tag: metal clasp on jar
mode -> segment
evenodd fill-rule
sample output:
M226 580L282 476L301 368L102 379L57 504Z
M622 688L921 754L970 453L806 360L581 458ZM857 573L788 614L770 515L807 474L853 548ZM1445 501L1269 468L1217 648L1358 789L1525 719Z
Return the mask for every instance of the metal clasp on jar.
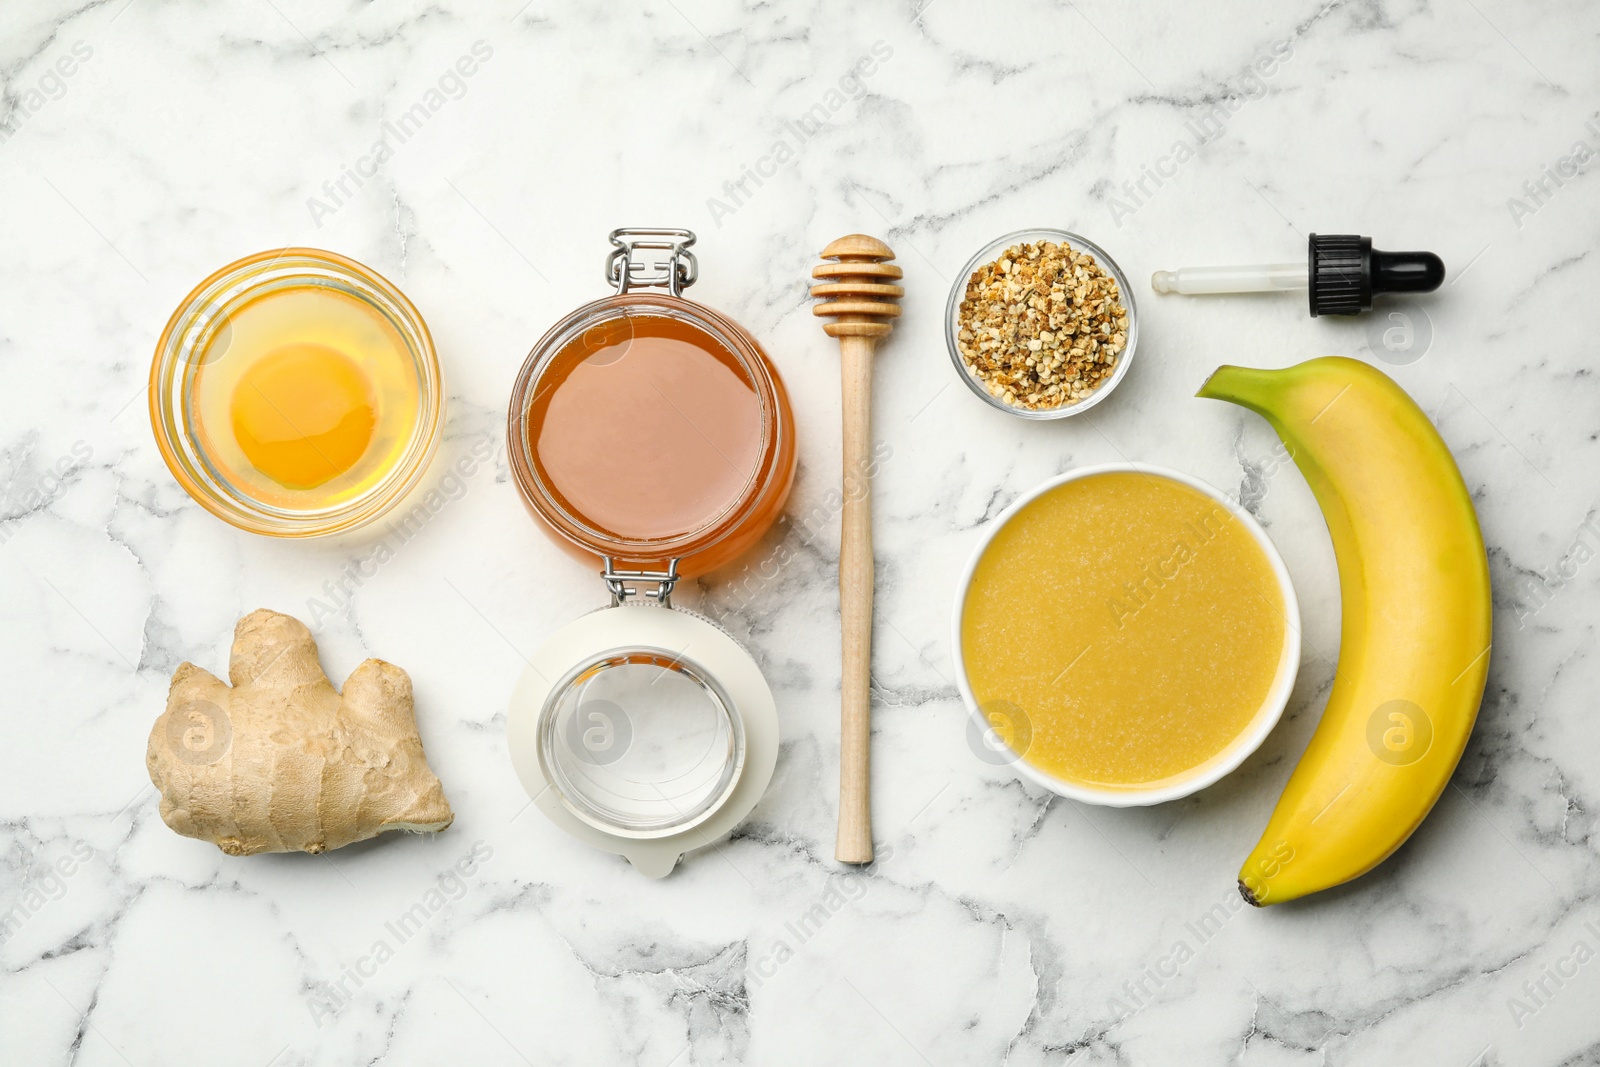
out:
M630 596L639 595L656 600L664 607L671 607L670 599L673 588L678 578L679 558L671 558L668 571L618 570L612 557L606 555L602 575L612 596L612 606L624 604ZM651 590L644 590L643 583L656 582L656 587Z
M696 234L686 229L654 228L619 228L610 233L609 238L614 248L606 260L606 279L621 295L636 287L665 287L672 296L680 296L682 290L694 284L698 275L697 258L688 250L696 241ZM653 257L640 254L659 253Z

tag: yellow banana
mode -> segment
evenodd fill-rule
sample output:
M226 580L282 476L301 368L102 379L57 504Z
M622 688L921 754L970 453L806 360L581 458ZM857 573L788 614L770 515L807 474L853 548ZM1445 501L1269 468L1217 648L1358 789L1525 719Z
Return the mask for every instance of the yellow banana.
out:
M1284 442L1312 488L1327 521L1339 569L1343 618L1337 672L1323 717L1257 845L1239 873L1244 898L1259 906L1287 901L1348 881L1371 869L1396 850L1421 823L1446 786L1471 733L1485 686L1491 639L1491 595L1485 549L1471 497L1449 450L1425 415L1396 382L1364 362L1325 356L1280 371L1219 367L1197 395L1237 403L1264 416Z

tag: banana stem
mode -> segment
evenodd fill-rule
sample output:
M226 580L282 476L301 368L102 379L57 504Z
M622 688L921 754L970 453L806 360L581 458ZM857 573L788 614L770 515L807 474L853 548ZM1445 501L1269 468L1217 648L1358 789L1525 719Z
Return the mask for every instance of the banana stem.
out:
M1267 416L1280 393L1283 375L1281 371L1225 365L1218 368L1206 381L1197 393L1198 397L1222 400L1234 403Z

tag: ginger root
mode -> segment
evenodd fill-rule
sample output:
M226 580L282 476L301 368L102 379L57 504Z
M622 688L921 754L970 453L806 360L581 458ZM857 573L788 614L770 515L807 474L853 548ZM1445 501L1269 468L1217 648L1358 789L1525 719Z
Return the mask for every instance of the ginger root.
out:
M386 830L441 831L454 819L438 779L428 767L415 721L411 682L404 670L382 660L367 659L348 677L341 697L322 670L313 636L300 620L262 609L238 621L231 652L230 685L186 661L174 672L165 713L156 720L148 743L146 767L161 796L160 813L167 825L180 834L212 842L230 856L299 850L314 854L376 836Z

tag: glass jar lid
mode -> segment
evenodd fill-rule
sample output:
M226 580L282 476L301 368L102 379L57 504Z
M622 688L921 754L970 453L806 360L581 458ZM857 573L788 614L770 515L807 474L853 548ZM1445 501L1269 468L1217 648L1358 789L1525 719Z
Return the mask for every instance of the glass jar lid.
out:
M705 668L668 648L634 647L609 649L579 663L554 686L541 709L538 724L540 764L548 780L571 811L601 831L640 838L668 837L703 823L726 800L741 773L745 757L744 725L727 692Z
M655 878L670 873L685 852L711 844L749 815L770 781L777 757L778 727L775 699L752 656L716 625L692 612L635 601L591 612L562 628L533 654L513 696L508 713L508 744L514 768L533 802L564 831L591 845L624 856L640 871Z

